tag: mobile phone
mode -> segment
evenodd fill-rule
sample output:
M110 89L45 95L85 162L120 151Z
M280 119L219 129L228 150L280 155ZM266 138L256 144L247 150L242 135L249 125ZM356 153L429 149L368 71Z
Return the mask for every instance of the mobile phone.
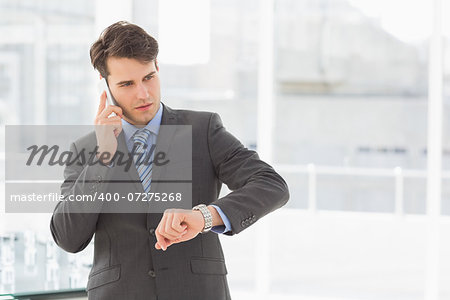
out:
M118 106L117 102L115 100L112 95L107 82L105 78L102 78L99 83L98 86L99 92L102 93L104 92L102 91L106 91L107 101L107 105L113 105Z

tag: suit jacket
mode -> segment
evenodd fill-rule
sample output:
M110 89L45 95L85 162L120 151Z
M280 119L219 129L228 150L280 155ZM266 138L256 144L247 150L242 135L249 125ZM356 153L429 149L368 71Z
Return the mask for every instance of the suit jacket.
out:
M74 253L81 251L88 245L95 233L93 266L88 279L87 290L89 299L143 299L174 300L231 299L226 278L227 271L220 242L217 233L200 234L190 241L172 245L165 251L155 249L156 238L154 233L162 217L162 213L148 213L145 209L140 213L104 213L100 203L99 211L90 212L79 202L62 201L57 204L52 217L50 227L55 242L66 251ZM220 117L214 113L171 109L164 105L161 125L192 125L192 206L201 203L218 205L229 219L232 229L227 235L237 234L268 213L284 205L290 197L286 183L268 164L260 160L256 152L247 149L223 127ZM101 165L87 165L84 161L66 167L64 174L65 180L60 189L64 196L103 192L114 193L143 192L135 166L128 171L130 181L119 184L113 184L115 178L124 179L118 168ZM78 154L83 148L91 149L96 143L95 131L73 142L71 151ZM118 137L118 149L127 152L123 131ZM226 184L232 192L218 200L222 183Z

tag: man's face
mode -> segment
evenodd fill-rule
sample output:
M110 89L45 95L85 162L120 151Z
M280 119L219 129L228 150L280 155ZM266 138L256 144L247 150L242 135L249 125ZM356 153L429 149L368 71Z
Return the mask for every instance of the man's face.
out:
M114 57L109 57L106 62L109 73L107 80L111 92L116 101L122 109L124 119L131 124L142 127L146 125L155 115L159 108L160 104L160 88L159 71L155 61L144 63L134 59Z

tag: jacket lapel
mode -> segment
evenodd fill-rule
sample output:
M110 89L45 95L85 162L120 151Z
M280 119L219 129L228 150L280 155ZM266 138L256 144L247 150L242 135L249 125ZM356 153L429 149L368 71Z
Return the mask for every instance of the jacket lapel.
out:
M178 120L176 112L171 109L165 105L163 105L163 113L161 122L161 126L158 135L154 155L158 153L163 153L167 156L170 150L172 143L176 130L176 126L167 126L170 125L178 125ZM152 173L152 178L151 191L156 192L158 187L159 179L164 178L164 175L167 165L161 166L154 166Z

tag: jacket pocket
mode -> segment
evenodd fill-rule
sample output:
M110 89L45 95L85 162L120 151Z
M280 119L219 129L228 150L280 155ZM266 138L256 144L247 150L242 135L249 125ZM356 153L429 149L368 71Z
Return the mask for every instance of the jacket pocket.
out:
M101 269L93 273L89 276L88 282L86 290L88 291L106 284L119 280L121 268L120 265L117 265L113 266Z
M192 273L201 274L222 275L226 275L227 271L226 266L224 260L220 259L210 258L198 257L194 257L192 258L191 259L191 269Z

